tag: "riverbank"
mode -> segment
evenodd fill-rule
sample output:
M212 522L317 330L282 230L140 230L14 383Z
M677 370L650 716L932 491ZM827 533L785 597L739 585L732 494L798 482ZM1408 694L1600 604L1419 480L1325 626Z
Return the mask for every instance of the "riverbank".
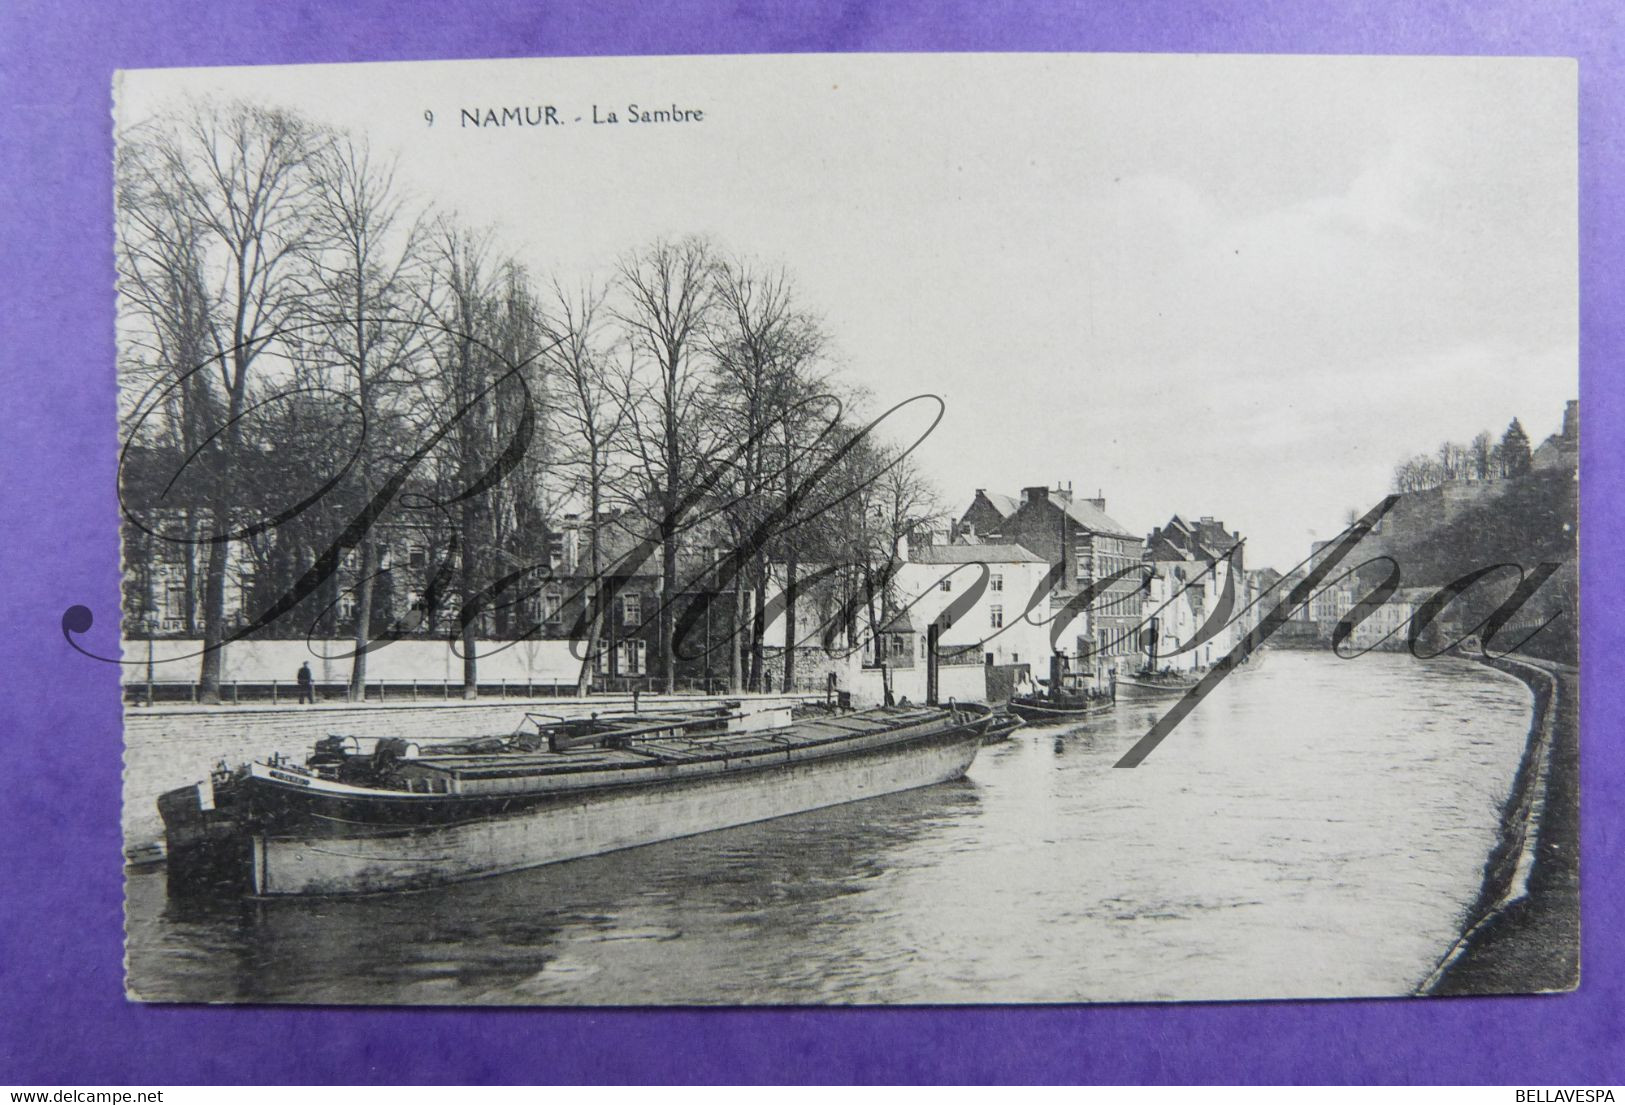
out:
M1579 714L1578 671L1567 666L1521 658L1490 663L1527 683L1535 696L1528 748L1503 811L1500 838L1485 867L1483 888L1467 917L1465 932L1417 992L1432 995L1571 991L1579 984L1580 914L1579 891Z

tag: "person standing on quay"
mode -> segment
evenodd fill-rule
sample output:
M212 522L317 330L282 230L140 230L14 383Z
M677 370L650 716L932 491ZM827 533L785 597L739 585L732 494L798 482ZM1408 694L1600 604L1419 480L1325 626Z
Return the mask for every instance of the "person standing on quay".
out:
M297 674L297 680L299 688L299 704L314 703L313 684L313 678L308 662L302 664Z

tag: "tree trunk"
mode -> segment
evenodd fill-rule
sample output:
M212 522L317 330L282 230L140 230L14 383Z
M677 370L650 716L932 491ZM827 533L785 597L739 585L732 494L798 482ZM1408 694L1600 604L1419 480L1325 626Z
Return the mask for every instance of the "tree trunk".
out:
M375 541L367 534L362 540L359 549L354 631L352 636L354 648L350 681L350 701L357 703L365 702L367 646L370 635L371 614L377 558Z
M598 523L601 506L601 478L595 450L589 472L589 559L590 581L588 638L577 680L577 695L582 698L589 693L597 657L597 649L603 630L605 615L603 596L600 532Z
M796 537L793 528L785 545L786 578L785 583L785 645L783 667L783 692L790 693L794 689L797 634L796 613L798 559ZM786 522L789 527L794 526L797 509L795 498L795 460L790 441L789 426L787 421L785 440L785 460Z
M785 601L785 646L783 664L783 691L789 694L795 687L795 663L797 634L796 611L798 560L793 542L787 546L786 557Z
M604 613L602 607L602 588L595 575L590 594L587 598L589 605L588 630L585 649L578 674L576 686L577 697L586 697L590 692L593 672L597 656L598 643L601 638Z
M206 704L219 704L225 621L225 586L227 569L228 545L223 540L210 544L205 579L204 614L204 648L199 679L199 701ZM225 533L229 525L228 511L223 507L215 507L213 531L217 534Z
M736 570L734 574L734 592L730 626L732 633L729 643L730 670L729 675L729 694L739 694L743 688L743 656L746 645L746 635L743 631L745 623L743 613L745 591L742 571Z
M662 564L661 599L658 620L659 646L661 656L663 681L665 693L674 694L676 689L676 673L674 639L674 607L677 583L676 527L668 522L662 522Z
M197 584L197 522L195 512L189 508L186 511L185 531L187 539L184 558L184 613L187 637L196 637L198 633Z
M478 520L472 498L464 501L462 511L463 536L459 545L461 606L460 615L463 676L463 699L472 700L478 698L477 653L476 637L479 618L478 613L472 613L477 591L472 551L473 545L472 535Z
M761 691L765 662L765 591L768 582L766 552L758 551L755 557L753 586L750 614L750 661L748 679L748 689L752 692Z

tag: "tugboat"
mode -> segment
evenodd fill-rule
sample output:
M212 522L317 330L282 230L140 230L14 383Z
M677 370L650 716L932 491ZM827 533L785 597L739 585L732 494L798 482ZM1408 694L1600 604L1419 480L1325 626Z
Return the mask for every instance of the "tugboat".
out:
M1012 697L1007 708L1027 723L1052 725L1070 722L1080 722L1109 713L1116 705L1113 692L1095 690L1079 685L1075 676L1065 670L1065 658L1057 654L1051 657L1051 671L1047 690Z
M1114 685L1114 692L1128 701L1142 701L1179 698L1199 682L1203 673L1199 671L1156 670L1158 634L1154 619L1147 631L1148 653L1147 663L1138 671L1118 679Z
M791 722L789 708L748 718L738 714L636 715L567 721L531 714L515 735L439 742L330 736L301 764L278 756L232 768L222 764L207 781L165 792L157 801L165 826L171 892L265 896L354 894L421 888L577 858L883 795L958 778L972 763L993 713L946 707L883 707Z

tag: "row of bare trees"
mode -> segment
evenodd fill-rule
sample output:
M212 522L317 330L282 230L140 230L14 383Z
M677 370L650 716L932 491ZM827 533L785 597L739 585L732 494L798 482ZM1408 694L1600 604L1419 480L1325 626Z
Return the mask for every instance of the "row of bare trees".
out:
M1405 493L1427 490L1458 480L1488 481L1515 477L1528 471L1532 462L1529 438L1518 420L1513 419L1499 442L1495 442L1488 431L1482 431L1467 444L1445 442L1432 454L1418 454L1396 464L1393 482L1394 490Z
M545 281L500 246L497 235L412 200L390 160L355 138L287 112L238 103L188 103L121 134L118 168L120 319L128 619L150 624L154 566L173 563L186 595L187 627L201 637L199 684L205 701L218 695L223 648L248 634L350 637L352 693L363 692L369 652L405 632L460 636L466 696L477 694L477 636L535 633L523 613L550 570L546 542L567 513L579 518L585 645L580 680L585 691L609 606L609 579L647 559L659 576L657 674L674 689L679 594L696 586L684 569L684 549L720 548L703 585L728 589L751 623L729 650L731 685L754 689L765 678L765 595L777 572L789 640L798 640L798 579L809 562L841 617L880 618L900 536L936 512L931 491L902 453L862 427L861 397L835 370L830 338L786 271L693 237L657 241L621 256L606 277ZM433 554L417 606L398 616L380 527L408 527ZM227 603L233 571L245 585L241 603ZM786 686L794 681L795 648L783 650Z

